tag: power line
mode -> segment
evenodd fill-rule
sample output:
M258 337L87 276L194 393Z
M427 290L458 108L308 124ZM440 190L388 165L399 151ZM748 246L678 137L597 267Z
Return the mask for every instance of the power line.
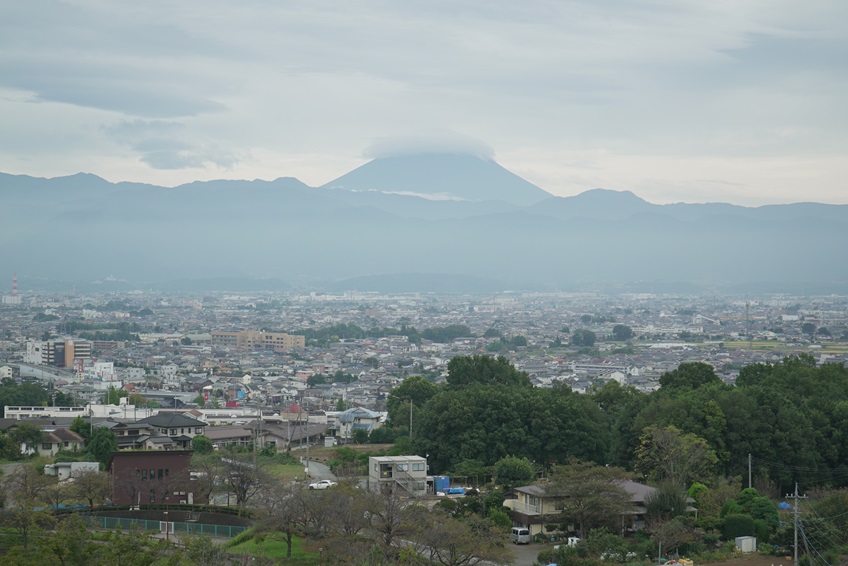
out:
M808 506L819 523L814 523L807 526L813 529L809 534L815 538L814 534L817 534L825 538L830 544L825 546L830 547L845 544L846 540L845 534L839 532L838 528L828 521L838 517L848 515L848 512L838 514L828 517L821 517L816 511L814 506ZM804 526L803 521L801 526Z
M822 541L815 533L822 535L824 534L819 532L814 529L812 530L808 529L803 520L800 524L800 528L803 536L805 536L812 540L817 545L822 548L829 548L833 545L828 543L827 545L828 541Z
M848 477L848 472L838 473L834 473L831 468L823 467L812 468L812 467L797 466L780 462L775 462L761 458L753 457L754 461L768 466L774 468L785 470L797 474L803 474L808 476L812 476L812 480L834 480Z
M812 559L812 556L810 555L809 551L810 547L826 566L830 566L830 565L823 555L811 544L808 538L806 533L802 527L801 529L801 533L805 543L805 547L807 550L808 558Z

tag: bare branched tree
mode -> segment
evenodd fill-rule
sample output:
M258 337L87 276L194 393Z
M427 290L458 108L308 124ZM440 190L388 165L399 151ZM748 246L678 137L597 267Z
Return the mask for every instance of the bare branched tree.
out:
M265 479L260 464L245 456L233 454L221 459L221 480L223 485L235 498L235 502L238 507L243 507L259 492Z
M378 543L386 554L399 543L401 538L415 533L418 529L418 518L421 512L421 508L414 499L403 498L394 491L383 493L368 492L371 498L369 509L370 525L379 538Z
M447 566L472 566L484 563L493 563L502 564L511 563L514 559L512 552L505 547L506 534L502 528L497 527L487 520L475 516L463 519L454 518L443 512L435 511L426 514L426 520L414 536L419 554L428 558L431 563Z
M305 499L311 495L301 486L290 484L271 483L255 499L254 503L259 515L259 519L256 524L257 531L264 535L282 540L287 546L287 557L291 557L294 534L302 533L305 521Z
M86 500L91 508L109 498L110 486L108 474L97 471L89 470L75 471L71 474L72 482L70 488L70 492L77 498Z
M202 455L195 453L191 461L191 470L195 475L195 480L192 482L193 490L199 501L210 501L213 494L221 481L222 475L222 464L220 460L212 455Z
M24 547L28 547L31 533L52 524L52 517L44 511L36 511L37 506L43 502L51 483L51 478L38 473L34 467L29 465L21 465L5 477L2 483L5 505L2 516L2 523L16 530L21 537Z

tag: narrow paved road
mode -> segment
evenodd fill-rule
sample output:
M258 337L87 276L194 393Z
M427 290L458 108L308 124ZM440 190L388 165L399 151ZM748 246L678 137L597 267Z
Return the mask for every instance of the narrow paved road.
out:
M330 471L329 467L322 463L311 460L308 463L308 474L310 479L319 480L324 480L324 479L336 481L337 477ZM305 469L307 469L307 462L304 458L303 461Z
M514 566L533 566L536 562L536 558L539 552L546 549L545 545L532 543L527 545L509 545L512 549L516 557L516 561L514 562Z
M19 469L25 468L26 464L24 463L9 463L2 465L2 476L0 476L0 482L12 475ZM5 506L8 508L14 507L14 501L9 493L6 496Z

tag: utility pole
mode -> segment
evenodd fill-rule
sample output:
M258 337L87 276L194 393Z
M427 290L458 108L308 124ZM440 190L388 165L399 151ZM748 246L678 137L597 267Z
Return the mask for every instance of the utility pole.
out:
M794 566L799 566L798 551L798 532L800 520L800 512L799 499L807 499L807 496L802 496L798 494L798 485L796 481L794 494L787 494L787 496L785 497L794 499L793 517L794 529L794 547L793 562Z
M253 464L254 470L258 470L257 451L258 445L260 441L262 433L262 411L261 406L257 404L258 420L253 432L254 433L253 452Z
M412 440L412 434L413 426L412 428L413 420L413 403L411 397L409 399L410 404L409 425L409 434L410 444Z
M309 455L309 416L308 409L306 409L306 468L307 482L310 476L309 469L309 462L310 464Z
M752 455L750 452L748 455L748 487L751 488L752 486Z

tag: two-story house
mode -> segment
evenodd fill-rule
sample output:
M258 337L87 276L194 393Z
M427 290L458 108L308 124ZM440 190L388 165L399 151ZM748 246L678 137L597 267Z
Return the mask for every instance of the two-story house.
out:
M150 417L129 423L116 423L111 428L116 437L119 449L166 450L186 449L191 448L191 441L195 436L202 435L207 425L202 421L179 412L161 412Z
M381 427L382 413L369 410L362 407L354 407L335 414L331 423L328 418L328 431L332 435L345 440L351 439L355 430L360 429L370 433L373 429Z
M529 528L531 536L545 532L544 525L557 524L562 522L561 514L562 510L561 498L546 491L544 484L534 484L514 488L512 492L513 498L508 498L503 505L511 509L511 517L514 526ZM656 488L628 480L618 482L630 496L631 507L620 516L620 527L622 532L636 530L644 528L645 500L656 492Z
M116 505L138 505L162 503L196 503L206 503L196 492L189 468L192 454L191 450L175 450L166 452L113 452L107 464L113 501Z
M426 458L419 456L385 456L381 457L369 457L369 464L368 489L382 493L396 493L408 496L424 496L427 491L427 463Z

